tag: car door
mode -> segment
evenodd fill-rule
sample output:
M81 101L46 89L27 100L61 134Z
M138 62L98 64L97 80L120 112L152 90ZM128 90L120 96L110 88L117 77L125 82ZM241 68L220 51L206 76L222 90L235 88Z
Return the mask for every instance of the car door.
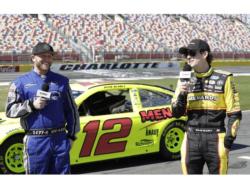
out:
M138 115L134 113L133 101L131 99L130 89L126 88L116 89L95 88L96 92L86 92L85 95L89 95L82 101L79 108L80 118L80 131L77 136L77 140L75 141L71 150L71 164L83 163L103 160L128 156L133 155L133 145L130 141L135 135L133 126L139 117Z
M140 132L141 138L138 142L138 144L145 149L147 153L152 152L159 152L159 146L162 133L165 127L172 121L172 114L170 109L172 96L170 92L161 88L147 86L137 87L138 97L140 101L140 105L138 108L138 114L140 118L140 127L137 132Z

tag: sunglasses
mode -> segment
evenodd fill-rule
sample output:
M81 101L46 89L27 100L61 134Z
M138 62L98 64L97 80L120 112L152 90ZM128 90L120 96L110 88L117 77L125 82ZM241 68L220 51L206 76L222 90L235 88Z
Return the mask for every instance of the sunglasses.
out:
M198 51L188 50L186 54L185 55L184 53L185 57L190 56L191 57L195 57Z

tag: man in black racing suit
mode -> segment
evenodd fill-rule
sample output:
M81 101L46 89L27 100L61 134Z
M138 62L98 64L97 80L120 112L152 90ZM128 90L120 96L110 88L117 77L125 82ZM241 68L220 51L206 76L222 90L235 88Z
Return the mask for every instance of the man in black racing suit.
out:
M187 59L187 64L193 68L194 72L189 82L184 82L178 81L177 88L172 103L173 117L179 117L184 115L188 116L186 131L182 145L181 154L181 161L183 174L202 174L204 165L206 162L210 174L227 174L228 164L228 154L236 137L238 126L239 128L241 117L241 113L239 101L239 96L234 83L232 74L224 71L214 70L210 65L213 58L209 46L205 40L195 39L189 43L187 47L183 47L179 49L179 53L184 55ZM225 123L224 123L226 115L228 116L227 129L225 127Z

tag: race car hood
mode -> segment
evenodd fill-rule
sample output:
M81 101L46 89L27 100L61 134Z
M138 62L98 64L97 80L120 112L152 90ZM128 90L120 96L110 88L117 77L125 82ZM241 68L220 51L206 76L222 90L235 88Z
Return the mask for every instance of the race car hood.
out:
M10 118L6 117L5 112L0 112L0 126L7 125L5 124L9 125L18 124L20 127L20 119L18 118Z

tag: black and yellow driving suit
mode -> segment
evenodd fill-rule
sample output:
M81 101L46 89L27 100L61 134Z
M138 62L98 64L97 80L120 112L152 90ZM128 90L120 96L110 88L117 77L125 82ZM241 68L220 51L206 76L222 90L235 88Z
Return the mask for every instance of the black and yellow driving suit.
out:
M239 95L235 87L232 74L224 71L215 70L211 67L206 73L194 73L190 80L188 93L184 94L179 92L178 85L172 104L172 108L173 116L178 117L184 115L188 116L186 131L182 145L181 154L181 158L182 170L184 174L202 174L204 165L206 162L210 174L226 174L228 167L228 157L225 148L230 149L236 137L241 118L241 113L239 101ZM224 123L226 115L228 116L227 128L225 128L225 123Z

